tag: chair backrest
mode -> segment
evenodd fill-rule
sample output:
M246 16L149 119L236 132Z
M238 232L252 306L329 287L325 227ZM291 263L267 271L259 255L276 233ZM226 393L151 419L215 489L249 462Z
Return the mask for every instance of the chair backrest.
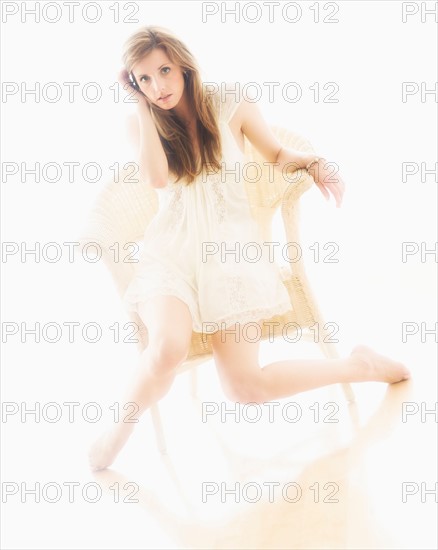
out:
M102 257L112 276L121 297L134 275L136 262L129 260L136 244L140 242L148 225L158 209L158 199L155 189L140 182L132 173L132 169L121 170L118 181L109 181L98 195L80 239L82 243L94 242L98 244L102 251ZM298 226L298 200L302 193L313 184L313 178L304 170L299 170L291 176L286 177L279 171L273 169L245 136L245 185L252 214L259 223L265 240L271 239L272 219L278 207L282 204L282 215L285 226L287 241L299 243ZM293 275L292 270L282 269L285 285L296 303L303 302L297 309L306 310L307 302L301 291L303 284L298 278L305 276L299 261L292 266L298 275ZM311 144L301 136L281 127L271 126L272 132L283 147L308 152L314 152ZM211 336L193 332L190 357L211 353ZM140 327L140 347L147 345L147 331L137 314L130 315ZM283 323L297 320L297 315L272 318ZM312 323L313 315L301 315L301 322ZM120 250L119 259L114 252L115 246ZM268 332L263 337L268 338Z

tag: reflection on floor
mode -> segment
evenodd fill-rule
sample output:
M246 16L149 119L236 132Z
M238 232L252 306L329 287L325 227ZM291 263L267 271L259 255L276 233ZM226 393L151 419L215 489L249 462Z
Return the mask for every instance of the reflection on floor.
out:
M425 409L433 409L436 398L435 372L431 367L433 359L407 362L414 379L393 385L374 383L353 385L357 403L348 405L337 384L279 401L273 406L236 405L224 399L212 361L198 367L198 400L191 399L189 374L181 374L168 394L160 403L169 452L163 457L157 451L150 415L146 414L112 468L92 475L87 468L87 444L105 427L99 422L82 422L21 426L19 436L28 446L22 451L26 474L24 482L57 483L63 489L61 497L54 503L56 488L46 487L46 497L36 504L30 496L24 505L17 496L10 496L4 520L8 526L7 548L192 549L387 549L436 548L436 496L429 491L436 489L436 418ZM107 379L113 381L99 388L109 407L114 401L114 373L110 371ZM8 479L23 479L23 463L8 462ZM273 348L262 348L262 365L273 358ZM74 502L70 502L66 483L76 483ZM84 402L95 401L97 394L84 392ZM311 348L302 347L303 357L312 356ZM285 356L285 350L278 347L276 359ZM17 427L5 427L17 433Z

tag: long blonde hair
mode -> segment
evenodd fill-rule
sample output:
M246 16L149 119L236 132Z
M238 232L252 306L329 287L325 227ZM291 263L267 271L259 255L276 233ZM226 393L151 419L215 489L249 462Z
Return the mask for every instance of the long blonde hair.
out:
M217 116L217 109L212 94L208 93L203 86L198 65L195 59L184 43L163 27L153 26L142 27L125 42L122 59L126 69L130 74L135 64L154 49L159 48L163 50L172 62L180 66L184 73L185 88L189 104L193 105L196 113L196 125L200 141L201 163L199 167L188 130L182 120L171 110L161 109L150 102L151 114L155 124L168 161L169 170L177 176L176 182L185 177L188 184L193 182L196 176L202 173L204 169L215 171L220 169L222 154L222 149Z

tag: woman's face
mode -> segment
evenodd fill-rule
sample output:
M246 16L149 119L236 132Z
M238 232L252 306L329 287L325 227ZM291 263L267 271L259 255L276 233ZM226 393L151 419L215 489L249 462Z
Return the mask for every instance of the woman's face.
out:
M173 108L179 103L184 91L184 79L183 72L180 66L172 63L162 48L155 48L133 67L132 71L140 89L153 104L163 109L168 110Z

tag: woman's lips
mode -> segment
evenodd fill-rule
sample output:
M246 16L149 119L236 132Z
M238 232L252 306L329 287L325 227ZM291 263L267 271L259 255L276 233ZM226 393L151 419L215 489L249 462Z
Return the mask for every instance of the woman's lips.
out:
M161 98L159 98L160 101L165 102L170 99L170 98L172 94L170 94Z

